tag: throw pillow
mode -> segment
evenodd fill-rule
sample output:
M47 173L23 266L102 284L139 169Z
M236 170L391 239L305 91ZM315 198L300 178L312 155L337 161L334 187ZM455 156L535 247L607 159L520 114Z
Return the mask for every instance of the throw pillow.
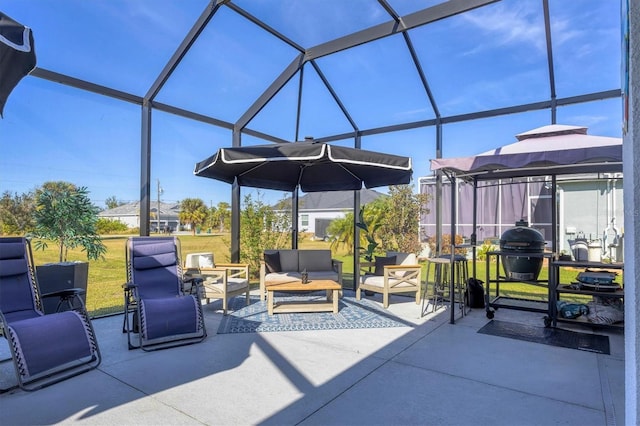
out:
M213 254L211 253L206 253L208 254L203 254L199 255L198 263L200 268L212 268L214 267L213 258Z
M278 251L273 253L264 253L264 259L267 270L270 273L276 273L282 271L280 261L280 255Z
M374 274L377 275L384 275L384 266L387 265L395 265L396 261L396 256L392 256L380 257L376 256L375 261L375 265Z

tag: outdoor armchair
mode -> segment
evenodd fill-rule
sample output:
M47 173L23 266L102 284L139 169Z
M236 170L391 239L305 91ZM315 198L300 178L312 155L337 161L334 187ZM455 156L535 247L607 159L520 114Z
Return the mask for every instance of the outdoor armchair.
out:
M214 258L213 253L192 253L186 255L185 268L185 277L196 278L202 278L202 284L200 287L200 297L210 304L210 299L222 299L223 305L223 314L227 316L229 299L244 294L247 307L250 301L249 265L237 263L214 263Z
M360 262L360 268L367 268L366 272L360 276L360 282L356 292L356 299L360 301L362 290L383 294L383 308L388 308L390 294L398 294L415 293L416 304L419 304L421 299L421 273L422 267L418 262L415 254L411 253L387 252L385 257L376 257L376 262ZM370 268L374 268L373 272Z
M32 251L29 241L22 237L0 237L0 335L8 340L19 386L24 390L31 391L59 382L97 367L102 360L92 325L78 291L73 289L52 293L46 296L58 297L66 303L59 303L58 308L69 306L69 310L45 315L42 308L40 291L34 271Z

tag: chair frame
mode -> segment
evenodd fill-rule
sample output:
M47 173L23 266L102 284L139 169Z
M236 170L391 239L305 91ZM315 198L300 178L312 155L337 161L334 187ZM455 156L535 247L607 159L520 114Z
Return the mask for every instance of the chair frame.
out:
M250 291L249 268L249 264L233 263L214 263L214 267L185 268L185 277L197 278L201 278L200 294L200 298L206 300L206 304L210 303L210 299L222 299L223 303L223 314L228 315L228 302L230 298L240 295L245 294L246 305L250 305ZM234 290L228 288L230 279L246 280L246 287ZM222 284L222 292L212 284L207 283L207 278L214 280L216 285Z
M76 376L96 368L100 365L102 359L95 332L84 303L80 295L84 293L83 289L75 288L62 290L41 295L35 271L32 250L30 242L27 238L19 237L4 237L3 239L15 239L15 242L23 241L25 245L25 254L28 268L27 275L29 279L33 301L33 307L35 311L45 317L42 302L42 298L56 297L60 298L57 308L57 312L46 316L61 314L60 308L66 303L69 311L74 311L80 316L87 334L91 355L85 359L70 362L30 376L26 380L20 372L22 368L18 362L19 357L17 351L9 335L9 328L10 324L1 310L0 313L0 337L6 338L9 342L11 357L0 361L4 362L13 361L18 385L0 389L0 393L8 392L18 387L29 392L37 390Z
M128 350L140 348L145 351L150 351L198 343L204 340L207 336L200 298L202 279L197 277L184 278L181 260L181 249L180 240L176 237L131 237L126 241L125 255L127 278L127 282L123 284L124 294L124 310L123 333L127 333ZM133 277L134 273L131 253L135 239L163 241L170 241L174 243L176 256L176 273L180 282L179 291L180 296L190 296L196 299L201 331L187 334L181 337L170 336L147 343L140 336L139 332L142 328L138 290ZM132 334L139 334L137 345L132 340ZM190 284L188 292L186 284Z
M392 294L415 293L415 298L416 304L420 304L422 287L421 276L422 266L418 264L414 265L384 265L383 280L383 286L368 284L360 282L356 291L356 300L361 300L361 290L366 290L383 294L383 308L387 309L389 305L389 296ZM375 266L375 262L360 262L361 269L370 268ZM404 272L403 276L398 276L396 272Z

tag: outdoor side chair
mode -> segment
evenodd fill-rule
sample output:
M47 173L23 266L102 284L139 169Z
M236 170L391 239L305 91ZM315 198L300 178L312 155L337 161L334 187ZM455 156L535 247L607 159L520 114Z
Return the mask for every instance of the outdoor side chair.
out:
M123 332L127 332L129 349L140 348L147 351L201 342L207 335L198 291L185 292L180 256L180 243L176 237L130 237L127 242L126 255L127 276L128 282L123 285L125 296L125 314ZM194 278L195 284L193 288L197 289L201 280ZM135 344L134 334L139 336Z
M210 299L222 299L223 305L223 314L227 316L229 299L244 294L246 306L250 305L250 296L249 265L238 263L214 263L214 258L213 253L208 252L206 253L191 253L186 255L185 266L185 277L196 278L202 278L200 297L210 304Z
M58 304L59 308L68 305L72 309L45 315L42 308L41 297L34 269L30 241L23 237L2 237L0 241L0 335L7 339L15 368L18 384L0 391L7 391L19 387L27 391L31 391L42 388L85 372L97 367L102 360L94 331L83 302L75 288L44 295L44 297L57 297L68 302L70 298L75 297L74 303Z

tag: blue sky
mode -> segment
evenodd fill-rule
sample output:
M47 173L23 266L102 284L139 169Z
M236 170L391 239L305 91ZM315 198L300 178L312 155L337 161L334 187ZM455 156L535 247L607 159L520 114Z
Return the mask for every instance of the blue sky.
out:
M33 77L26 77L11 94L0 122L0 191L27 192L49 180L66 180L88 188L95 203L104 208L104 199L113 196L124 202L140 198L140 107ZM39 67L141 96L145 94L208 2L201 0L0 0L0 10L33 29ZM412 30L409 34L441 115L446 117L550 99L541 0L507 0ZM298 53L225 6L215 16L155 100L234 123ZM317 64L361 130L436 117L400 34L316 60ZM620 4L610 0L550 0L556 91L559 98L620 88ZM230 200L230 185L192 175L194 164L231 143L230 131L156 111L152 119L152 179L163 187L162 201L171 202L194 196L213 204ZM374 0L238 0L233 2L297 43L306 48L390 20L383 8ZM550 112L545 110L445 125L443 129L444 157L472 155L516 141L514 135L552 122ZM312 67L305 66L299 139L340 134L353 130ZM430 174L428 159L435 157L435 127L364 137L361 147L413 157L414 181ZM621 137L621 101L614 99L559 108L557 123L588 126L590 134ZM295 76L249 124L249 128L294 141L299 79ZM402 16L440 2L435 1L389 0L392 7ZM267 202L289 194L261 191ZM259 139L243 136L243 144L264 143ZM353 146L352 138L337 143ZM243 188L243 194L256 192Z

